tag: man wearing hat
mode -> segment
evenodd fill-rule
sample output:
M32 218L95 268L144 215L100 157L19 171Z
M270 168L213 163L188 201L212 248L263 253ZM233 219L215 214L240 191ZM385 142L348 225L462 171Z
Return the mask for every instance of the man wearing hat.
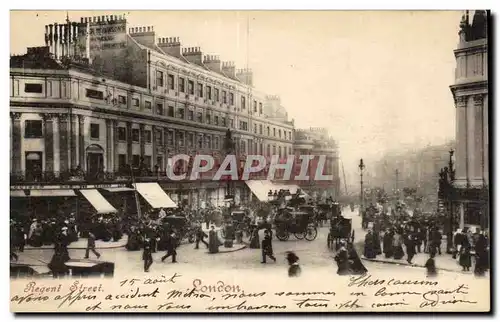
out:
M262 242L262 262L260 263L266 263L266 258L268 257L275 261L276 263L276 259L273 255L272 241L271 232L269 229L265 229L264 234L265 234L264 238Z
M301 273L301 269L298 263L299 259L299 257L293 252L288 252L286 258L289 265L288 276L291 277L299 277Z
M89 231L88 234L87 242L87 246L85 255L85 259L88 259L90 251L99 259L101 255L96 251L95 246L95 242L96 238L94 234L93 233Z
M151 239L147 237L144 240L144 246L142 258L144 262L144 272L149 272L149 269L153 262L152 252L151 243Z

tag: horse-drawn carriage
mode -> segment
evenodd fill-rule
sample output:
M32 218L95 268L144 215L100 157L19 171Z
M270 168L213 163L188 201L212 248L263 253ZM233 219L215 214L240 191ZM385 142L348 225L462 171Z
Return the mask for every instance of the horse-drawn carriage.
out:
M193 243L195 240L195 230L186 218L187 217L181 216L174 215L163 218L163 228L167 227L169 229L176 232L177 238L178 243L180 244L182 240L187 239L189 243Z
M330 231L327 237L327 247L332 249L335 244L335 249L338 249L341 241L349 242L353 243L355 235L352 226L352 220L339 215L340 216L335 216L330 219Z
M295 237L300 240L305 238L308 242L314 240L317 236L317 229L314 222L314 216L306 212L296 211L292 211L288 209L284 209L275 217L274 222L276 232L276 236L280 241L284 241L289 240L290 234L294 234Z

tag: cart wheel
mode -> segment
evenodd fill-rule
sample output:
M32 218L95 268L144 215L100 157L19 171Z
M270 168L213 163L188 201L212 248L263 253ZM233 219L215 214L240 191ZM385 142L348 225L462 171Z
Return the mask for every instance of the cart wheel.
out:
M285 231L279 231L281 232L276 232L276 237L279 239L277 240L283 241L287 241L289 238L289 232Z
M316 239L317 235L317 231L316 227L307 227L305 238L308 241L312 241Z
M295 235L294 236L299 240L305 239L304 238L306 234L306 232L297 232L293 234Z

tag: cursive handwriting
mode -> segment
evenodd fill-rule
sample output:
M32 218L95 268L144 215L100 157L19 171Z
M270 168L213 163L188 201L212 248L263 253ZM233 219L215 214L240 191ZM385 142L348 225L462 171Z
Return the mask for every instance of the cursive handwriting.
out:
M239 285L232 285L226 284L222 281L219 280L215 285L204 285L201 279L196 279L194 280L193 281L193 287L198 290L205 293L223 293L221 292L230 293L234 293L241 292L241 289Z
M178 290L173 290L169 291L166 295L167 299L173 299L182 297L185 298L211 298L211 296L205 293L200 292L198 291L194 288L190 289L187 289L187 292L183 292Z
M430 306L433 307L437 306L439 304L445 304L468 303L477 303L465 300L456 300L453 295L453 300L440 300L440 295L447 295L464 294L464 295L468 294L468 288L466 285L462 284L452 290L446 289L431 290L422 294L423 301L420 303L419 307L422 308Z
M336 294L335 292L331 291L327 291L323 292L278 292L274 293L274 295L279 296L303 296L322 295L330 295L335 296Z
M426 286L435 286L439 283L435 281L417 280L400 280L392 278L387 280L385 279L373 279L371 275L364 274L360 276L355 277L351 277L349 282L348 287L355 287L378 286L384 286L382 285L391 286L413 285Z
M362 308L363 306L358 303L358 298L354 299L356 300L349 300L343 303L337 304L336 307L337 305L339 309L345 308L352 309Z
M423 293L411 291L392 292L387 292L387 291L386 287L382 287L375 292L374 296L379 296L384 297L389 296L408 295L420 295Z
M38 286L36 282L29 282L24 289L25 294L26 293L30 292L31 293L40 293L40 294L52 292L59 292L61 291L62 283L57 286L53 286L49 287L45 286Z
M105 298L105 300L124 299L145 298L156 298L159 293L159 289L157 288L154 290L150 292L141 292L140 288L136 287L135 289L131 289L129 294L114 294L116 295L108 294Z
M314 299L308 298L306 299L294 300L296 305L300 308L312 308L323 307L327 308L329 300L327 299Z
M404 302L404 299L402 303L401 301L396 302L392 302L376 303L372 303L371 307L373 308L388 307L395 306L408 305L408 304Z
M253 297L253 298L257 297L261 297L267 294L265 293L267 292L253 293L248 293L241 292L243 293L235 294L224 294L220 296L225 300L231 299L242 298Z
M55 301L61 301L59 305L58 304L58 308L60 308L65 304L67 303L68 307L72 305L76 302L83 300L95 300L97 296L93 295L90 295L84 294L84 291L72 291L64 296L56 295L54 298Z
M142 304L136 304L130 305L128 304L124 305L116 304L118 305L113 305L110 307L112 311L113 310L122 310L120 309L129 310L133 310L148 309L148 305L146 304L140 305Z
M273 309L277 309L282 310L288 308L284 305L271 305L263 304L265 305L255 306L247 305L247 300L235 305L212 306L210 306L206 309L210 311L217 310L241 310L250 311L266 309L269 310Z
M80 281L76 280L70 287L70 291L75 291L94 292L103 292L102 288L102 284L99 284L99 286L91 285L93 286L88 286L84 284L80 284Z
M176 283L176 278L183 276L176 273L173 273L175 274L169 277L165 277L164 275L160 275L162 276L158 278L148 278L144 280L143 284L148 285L152 285L160 283Z
M35 302L44 302L49 300L49 297L45 295L36 295L32 293L22 296L16 295L11 298L11 302L17 302L17 304Z
M158 311L163 310L178 310L178 309L182 310L186 310L191 309L191 305L177 305L172 302L169 302L164 304L158 305L157 309Z

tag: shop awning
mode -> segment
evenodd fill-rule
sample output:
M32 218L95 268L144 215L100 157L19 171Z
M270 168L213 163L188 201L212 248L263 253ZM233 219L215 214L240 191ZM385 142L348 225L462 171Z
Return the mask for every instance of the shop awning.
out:
M95 189L84 189L79 191L82 193L82 194L96 210L98 214L116 213L118 211Z
M146 201L150 204L152 208L156 209L161 208L176 208L177 206L165 192L157 183L136 183L136 189Z
M24 191L25 190L11 190L10 193L10 197L26 197L26 195Z
M258 199L259 201L263 201L264 202L269 200L268 194L270 189L267 185L263 184L264 183L260 180L246 180L245 182L246 184L252 192Z
M30 190L30 197L67 197L76 196L74 190L64 189L43 189L37 190L39 189L32 189L34 190Z
M114 188L105 188L103 189L109 192L121 192L130 191L134 191L134 189L125 187L118 187Z

